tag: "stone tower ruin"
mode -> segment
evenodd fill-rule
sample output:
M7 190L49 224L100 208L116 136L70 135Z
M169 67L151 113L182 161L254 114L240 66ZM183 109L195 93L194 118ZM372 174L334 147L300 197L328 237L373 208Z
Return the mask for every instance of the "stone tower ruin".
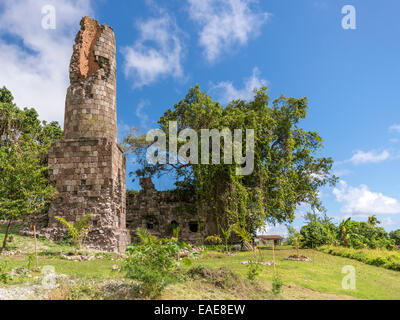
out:
M65 109L64 138L52 146L49 152L50 179L58 191L57 197L51 204L48 215L49 221L48 225L52 238L59 239L63 234L60 223L54 217L61 216L69 222L74 222L92 212L91 228L84 246L107 251L124 251L129 241L129 233L126 229L126 200L125 157L117 142L116 95L116 57L115 36L112 28L105 25L99 25L97 21L85 16L81 22L81 28L76 37L70 64L70 86L67 91Z

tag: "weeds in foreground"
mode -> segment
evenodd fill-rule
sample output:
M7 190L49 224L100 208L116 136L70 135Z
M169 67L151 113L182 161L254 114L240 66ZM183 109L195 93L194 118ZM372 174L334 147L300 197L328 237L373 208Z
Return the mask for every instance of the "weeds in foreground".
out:
M251 281L255 281L259 274L260 273L261 265L256 262L258 261L250 260L249 261L247 265L248 268L247 273L247 278Z
M272 291L274 295L278 295L279 294L282 292L283 282L281 278L277 272L274 272L273 278L272 281Z
M138 227L137 234L141 243L130 245L127 249L128 256L125 261L124 269L127 277L140 282L145 294L151 298L155 298L160 296L162 292L168 284L178 279L176 271L179 265L183 263L187 265L191 264L189 257L195 257L192 248L187 244L178 242L176 238L168 239L158 239L150 234L147 230ZM188 257L180 257L180 254L184 249L187 253Z
M0 262L0 282L4 284L6 284L13 279L12 278L12 277L8 271L9 271L8 262L4 261L6 262Z
M71 237L73 245L78 249L80 249L89 231L89 221L92 215L92 213L88 213L85 217L80 220L78 220L74 223L72 224L65 220L64 218L56 216L55 218L62 224L66 227L68 228L69 236Z
M85 279L81 279L72 284L68 282L61 283L58 287L49 292L48 297L49 300L132 300L139 299L143 296L139 285L135 283L120 281L110 280L99 282L95 280Z

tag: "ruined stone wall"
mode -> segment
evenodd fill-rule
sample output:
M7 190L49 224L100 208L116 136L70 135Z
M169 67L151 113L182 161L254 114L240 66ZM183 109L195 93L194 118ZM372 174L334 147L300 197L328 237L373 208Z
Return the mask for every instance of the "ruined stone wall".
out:
M81 22L81 29L77 34L70 66L70 86L67 92L65 111L64 138L52 146L49 151L50 180L58 191L57 197L50 206L48 217L50 222L46 231L53 239L60 239L63 234L60 223L54 218L59 215L72 223L82 218L89 212L93 214L91 221L91 230L85 242L85 246L108 251L124 251L126 246L130 242L129 233L126 229L126 205L125 156L117 144L116 109L116 80L115 37L111 27L98 24L96 20L84 17Z
M135 232L138 227L146 228L152 234L158 237L171 237L171 233L172 225L178 225L180 230L179 236L179 240L195 243L200 241L209 235L217 234L217 227L215 219L211 217L204 219L207 221L199 223L199 218L193 209L194 205L193 201L183 200L173 191L157 191L149 178L140 179L141 190L137 193L127 193L127 227L130 231L132 240L136 240Z

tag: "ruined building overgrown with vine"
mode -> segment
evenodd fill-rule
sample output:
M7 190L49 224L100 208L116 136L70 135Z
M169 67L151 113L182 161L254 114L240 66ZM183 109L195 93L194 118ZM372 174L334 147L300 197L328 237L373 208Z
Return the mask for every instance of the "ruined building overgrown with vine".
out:
M84 244L86 247L108 251L123 252L128 244L135 238L135 230L139 227L147 228L154 235L162 237L170 235L172 230L179 226L181 240L196 242L206 234L216 233L216 224L208 222L204 225L189 208L194 205L189 201L182 201L173 191L157 191L151 180L145 178L140 180L142 190L136 193L126 192L126 172L124 151L119 147L117 140L116 77L116 52L115 37L112 27L101 25L95 20L85 16L81 21L81 28L76 37L69 69L70 85L67 91L65 107L64 136L62 140L55 143L49 150L49 172L50 182L55 186L58 193L55 200L51 203L48 213L41 220L41 234L59 241L65 235L65 231L55 217L59 216L72 223L83 218L86 214L91 213L90 230Z

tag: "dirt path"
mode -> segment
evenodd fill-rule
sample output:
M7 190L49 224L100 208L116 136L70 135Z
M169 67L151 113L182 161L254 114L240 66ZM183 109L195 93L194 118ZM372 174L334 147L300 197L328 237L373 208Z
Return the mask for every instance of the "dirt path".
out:
M321 292L295 285L283 286L283 291L282 298L289 300L357 300L357 298L351 296L326 293Z

